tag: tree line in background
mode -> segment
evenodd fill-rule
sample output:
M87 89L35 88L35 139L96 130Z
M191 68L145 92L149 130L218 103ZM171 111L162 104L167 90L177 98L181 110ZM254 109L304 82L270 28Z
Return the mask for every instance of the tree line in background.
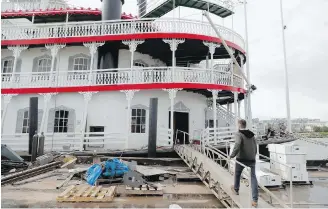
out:
M314 126L316 127L313 127L313 131L316 132L328 132L328 127L326 126L321 127L317 126Z

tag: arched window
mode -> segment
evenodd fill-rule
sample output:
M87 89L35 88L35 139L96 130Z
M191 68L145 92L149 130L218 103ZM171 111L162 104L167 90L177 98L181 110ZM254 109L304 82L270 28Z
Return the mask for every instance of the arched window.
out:
M75 132L75 122L76 118L74 109L63 106L58 106L60 107L51 108L49 111L48 121L47 128L47 132L50 133L54 132L55 133L70 133Z
M13 64L14 60L9 58L10 59L4 59L2 63L3 63L2 66L2 73L6 74L8 73L12 73L13 71Z
M24 110L23 117L22 132L23 133L29 133L29 112L27 109L25 112Z
M50 72L51 70L51 58L45 57L46 58L42 58L38 59L38 62L36 72Z
M73 70L75 71L88 70L90 62L89 64L89 60L91 60L87 57L76 57L75 59L74 57L73 66Z
M58 110L55 112L54 127L54 133L67 133L68 131L68 123L69 111L65 110Z
M20 109L17 112L16 128L15 132L18 133L29 133L29 109L27 106L26 108ZM38 112L38 126L40 129L42 117L43 115L43 110L39 109Z
M143 68L148 67L147 62L146 64L143 60L139 59L140 60L136 60L133 62L133 66L139 68Z
M132 110L131 108L132 113L131 124L131 133L145 133L146 129L146 109L133 108Z

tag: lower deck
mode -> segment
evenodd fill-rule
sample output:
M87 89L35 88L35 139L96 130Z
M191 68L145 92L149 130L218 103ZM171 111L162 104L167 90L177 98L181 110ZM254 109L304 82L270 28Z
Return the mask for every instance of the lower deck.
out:
M133 90L106 92L89 92L50 94L39 94L17 95L12 97L3 119L2 134L2 143L6 144L16 151L27 151L29 141L28 136L29 128L29 103L31 97L38 97L38 114L37 112L38 124L37 129L39 134L44 131L46 150L60 151L64 150L105 151L126 150L133 151L147 149L150 129L150 98L158 98L157 125L157 131L156 140L158 148L172 148L174 143L187 143L194 139L200 139L200 132L207 127L213 127L214 112L207 97L201 94L178 89L164 90L143 90L137 91ZM217 104L217 127L228 127L234 123L232 108L225 107ZM173 122L173 134L171 130Z

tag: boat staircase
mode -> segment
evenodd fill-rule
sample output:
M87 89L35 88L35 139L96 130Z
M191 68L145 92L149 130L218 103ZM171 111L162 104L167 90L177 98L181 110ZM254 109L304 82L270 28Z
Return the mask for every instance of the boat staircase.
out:
M176 152L198 177L211 191L226 208L251 208L252 199L250 183L250 178L245 182L241 182L240 186L239 195L234 194L231 189L231 185L233 185L233 175L232 171L229 171L229 166L227 166L229 161L226 154L215 148L209 145L176 145L174 148ZM272 201L276 202L275 207L284 208L290 208L270 191L265 187L259 184L261 190L258 201L258 208L274 208ZM246 176L250 176L250 168L232 159L231 160L245 167L244 171Z
M233 4L231 1L221 0L147 0L149 1L144 1L144 3L140 5L141 9L141 13L143 18L156 18L161 17L171 11L175 8L179 6L209 11L210 13L214 14L223 18L229 16L233 14Z

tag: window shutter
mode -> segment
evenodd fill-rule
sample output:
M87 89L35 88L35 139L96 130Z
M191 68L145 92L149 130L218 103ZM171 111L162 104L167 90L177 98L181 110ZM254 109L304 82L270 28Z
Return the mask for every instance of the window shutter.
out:
M70 56L68 62L68 71L72 71L73 69L74 56Z
M32 72L37 72L38 62L39 57L35 57L33 60L33 65Z
M53 133L54 131L54 126L55 112L55 108L51 108L49 111L48 121L47 128L47 133Z
M88 66L87 68L89 71L91 63L91 58L92 57L88 56ZM93 70L93 65L92 68Z
M24 113L24 109L21 109L17 111L17 117L16 124L16 128L15 132L18 133L22 133L23 117Z
M22 59L18 59L17 62L16 67L16 71L14 71L18 73L21 72L22 63Z
M4 60L6 59L1 59L1 73L3 73Z
M74 109L70 109L69 111L68 120L68 128L67 132L75 132L75 111Z
M42 119L43 114L43 110L39 109L38 112L38 131L40 131Z
M53 71L56 71L57 67L57 58L55 58L54 67Z

